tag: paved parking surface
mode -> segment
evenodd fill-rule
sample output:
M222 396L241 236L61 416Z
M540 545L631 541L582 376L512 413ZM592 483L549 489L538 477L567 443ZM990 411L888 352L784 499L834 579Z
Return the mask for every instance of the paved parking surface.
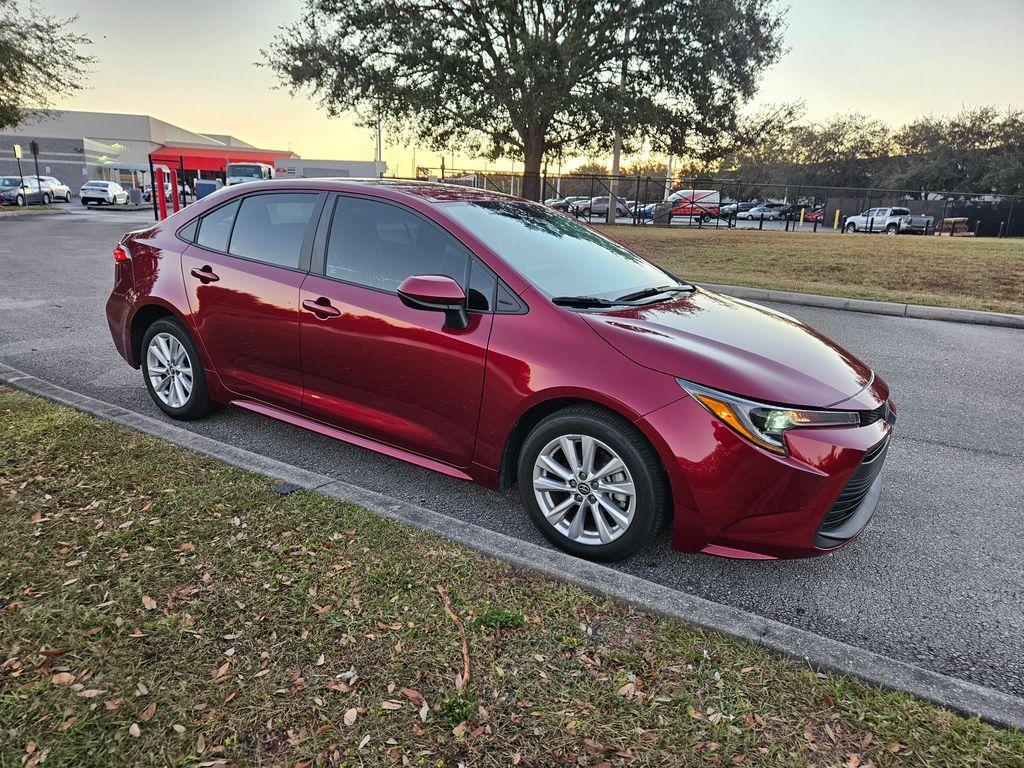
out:
M805 561L743 562L671 552L665 535L645 553L618 567L639 576L949 675L1024 696L1024 454L1019 437L1020 402L1024 402L1024 331L779 305L778 309L813 324L869 362L890 383L900 415L885 471L885 490L873 521L859 539L835 555ZM146 225L151 219L144 213L75 210L76 215L23 217L0 221L0 361L67 388L156 417L138 372L125 365L112 346L102 311L113 273L111 249L122 231ZM513 492L495 493L235 409L227 409L189 429L301 467L433 508L448 515L541 543Z

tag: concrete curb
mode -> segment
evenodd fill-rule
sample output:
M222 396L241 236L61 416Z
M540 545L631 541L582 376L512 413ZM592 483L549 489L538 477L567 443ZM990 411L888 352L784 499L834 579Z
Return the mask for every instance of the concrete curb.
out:
M761 302L774 302L893 316L1020 329L1024 329L1024 315L922 305L855 299L741 286L701 283L700 286L709 290L742 299Z
M1024 730L1024 700L996 690L937 673L725 605L719 604L550 549L444 515L435 511L290 465L189 431L176 425L78 394L0 363L0 381L22 390L248 470L368 508L384 516L443 537L515 565L627 603L647 611L750 641L819 669L854 676L874 685L907 693L997 725Z

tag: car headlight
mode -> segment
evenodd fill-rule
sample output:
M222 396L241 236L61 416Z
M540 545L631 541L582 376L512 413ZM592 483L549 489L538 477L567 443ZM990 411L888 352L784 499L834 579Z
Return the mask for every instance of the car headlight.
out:
M791 429L822 427L841 427L858 426L861 422L860 412L849 411L791 408L770 404L761 403L718 391L678 378L679 385L700 404L734 431L752 443L774 453L783 455L787 453L784 437L785 432Z

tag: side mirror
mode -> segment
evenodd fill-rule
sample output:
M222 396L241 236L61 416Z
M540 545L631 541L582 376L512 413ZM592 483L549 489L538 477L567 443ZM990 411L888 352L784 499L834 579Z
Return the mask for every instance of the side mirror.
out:
M469 318L466 310L467 298L461 286L453 278L443 275L414 275L403 280L398 289L398 294L402 302L410 308L429 311L445 312L445 326L459 330L465 330L469 324Z

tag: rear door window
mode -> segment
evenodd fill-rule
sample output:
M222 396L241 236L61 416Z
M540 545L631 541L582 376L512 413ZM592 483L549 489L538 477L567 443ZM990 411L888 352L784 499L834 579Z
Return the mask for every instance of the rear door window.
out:
M273 265L295 269L299 266L303 241L316 205L317 197L315 193L252 194L242 200L231 234L228 252L235 255Z
M232 228L240 203L236 200L215 210L203 217L196 240L197 245L215 251L226 252L231 235Z

